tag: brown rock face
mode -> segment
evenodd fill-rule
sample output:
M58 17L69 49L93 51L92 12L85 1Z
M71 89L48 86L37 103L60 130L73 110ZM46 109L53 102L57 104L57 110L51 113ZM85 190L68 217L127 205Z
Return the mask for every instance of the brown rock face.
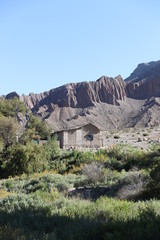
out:
M56 105L59 107L83 108L94 106L94 104L102 102L110 104L119 105L118 100L124 100L125 96L126 96L125 91L125 84L121 76L114 78L102 77L95 82L84 82L75 84L73 83L65 85L41 94L29 94L29 96L22 95L21 98L26 104L28 107L34 111L38 111L39 107L45 106L49 111L53 110L54 106Z
M145 64L139 64L138 66L130 76L130 77L125 80L127 84L126 85L126 95L131 98L140 99L147 99L153 97L160 97L160 61L156 62L152 62Z
M111 78L103 77L96 81L96 83L94 83L94 91L96 94L96 102L103 102L115 105L119 105L117 101L118 100L124 100L126 95L125 90L125 84L121 76L117 76L115 79Z
M36 106L38 106L40 101L47 96L48 92L43 92L45 93L38 94L30 93L29 96L27 96L23 94L20 98L20 100L25 102L26 106L31 109L32 109Z
M89 122L95 124L101 128L106 130L115 129L120 129L128 127L141 127L152 126L160 124L160 118L159 114L160 110L160 61L156 62L152 62L144 64L139 64L137 68L133 72L124 82L120 75L115 78L111 78L103 76L96 81L88 82L66 84L65 85L40 94L36 94L30 93L28 97L24 95L20 96L14 92L10 93L5 97L8 99L15 97L19 97L32 111L40 116L48 122L54 131L64 130L68 127L73 127L88 123ZM19 121L25 126L26 119L19 116Z
M15 92L12 92L8 94L4 97L7 99L11 99L16 97L17 98L21 97Z

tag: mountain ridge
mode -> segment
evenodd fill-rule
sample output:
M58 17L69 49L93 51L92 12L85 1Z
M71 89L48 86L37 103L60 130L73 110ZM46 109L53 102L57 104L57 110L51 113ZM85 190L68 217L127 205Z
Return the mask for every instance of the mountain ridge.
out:
M17 96L22 100L33 113L39 115L49 123L53 130L65 129L70 126L75 126L80 123L84 124L88 122L94 122L107 129L141 126L153 125L154 124L159 124L160 120L158 116L157 116L160 109L159 103L160 91L160 61L153 61L151 62L138 64L137 68L135 69L127 79L123 80L120 75L114 78L105 76L101 77L95 81L75 83L69 83L64 85L39 94L30 93L28 96L23 94L21 97L15 92L6 95L7 99Z

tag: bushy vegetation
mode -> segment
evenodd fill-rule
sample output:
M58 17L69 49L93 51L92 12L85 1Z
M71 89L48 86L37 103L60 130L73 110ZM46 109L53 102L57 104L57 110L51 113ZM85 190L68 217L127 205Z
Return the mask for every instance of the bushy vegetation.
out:
M133 240L152 239L159 240L160 230L160 144L152 145L147 151L126 145L116 145L110 148L96 151L97 152L72 150L70 151L63 151L59 149L56 138L51 138L50 129L45 122L28 112L23 103L17 99L7 100L1 98L0 103L0 211L0 239L5 240L72 240L70 239L79 240L85 239L92 240ZM26 129L22 129L17 121L19 114L23 114L27 115ZM44 144L38 144L40 139L48 139Z
M12 99L10 99L8 100L2 97L0 99L0 112L3 116L8 117L18 118L17 117L19 113L26 113L27 110L25 104L17 98L16 97Z
M33 115L31 115L30 114L29 119L27 123L27 130L34 131L35 135L36 133L38 137L42 139L46 139L50 134L51 130L44 120Z
M31 194L27 195L21 194L10 196L0 201L0 223L2 231L0 231L0 235L1 239L7 239L7 236L12 237L8 239L29 239L99 239L127 239L159 239L160 223L160 215L159 211L160 205L159 201L152 200L144 202L137 202L137 203L105 197L100 197L95 203L87 200L75 199L69 199L52 192L44 195L40 194Z
M3 179L0 182L0 188L4 191L1 193L0 206L0 239L61 239L107 239L127 239L159 239L160 229L160 200L141 201L142 193L148 191L148 186L153 180L157 181L153 172L158 170L156 165L152 168L144 164L147 168L136 169L137 164L128 171L122 170L117 171L111 164L110 159L113 149L105 151L100 151L96 153L92 153L92 160L82 158L89 153L80 153L76 152L66 153L55 152L50 155L55 154L56 157L50 161L61 161L60 157L67 155L74 159L74 164L76 164L76 160L83 165L77 173L64 175L46 171L30 175L24 174L18 177ZM95 177L94 172L95 168L98 173L102 173L103 178L99 175ZM143 155L148 154L154 156L152 151ZM126 200L124 199L131 199L135 201ZM120 159L115 160L120 162Z

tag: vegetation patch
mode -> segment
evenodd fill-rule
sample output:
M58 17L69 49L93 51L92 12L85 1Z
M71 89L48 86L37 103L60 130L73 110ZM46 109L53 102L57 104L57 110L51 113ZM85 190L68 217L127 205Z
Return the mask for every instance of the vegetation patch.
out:
M97 151L80 151L76 150L68 151L63 151L59 149L56 138L51 138L50 129L45 122L31 114L18 99L6 100L2 98L0 102L0 215L0 240L69 240L73 239L78 240L86 239L91 240L143 240L159 240L160 230L160 143L152 144L147 151L123 144L115 145L107 149L101 149ZM19 113L28 115L28 119L25 130L20 128L17 119ZM48 139L42 144L38 144L40 139ZM114 139L119 138L119 135L114 135ZM21 134L17 135L17 128Z

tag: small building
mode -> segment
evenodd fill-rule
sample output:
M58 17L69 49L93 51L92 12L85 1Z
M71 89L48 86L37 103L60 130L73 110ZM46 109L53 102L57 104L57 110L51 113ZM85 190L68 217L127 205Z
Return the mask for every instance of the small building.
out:
M64 130L53 133L55 134L59 137L58 138L60 148L65 149L72 149L77 148L75 149L86 148L99 148L105 146L105 132L98 127L91 123L88 123L88 124L81 126L71 127Z

